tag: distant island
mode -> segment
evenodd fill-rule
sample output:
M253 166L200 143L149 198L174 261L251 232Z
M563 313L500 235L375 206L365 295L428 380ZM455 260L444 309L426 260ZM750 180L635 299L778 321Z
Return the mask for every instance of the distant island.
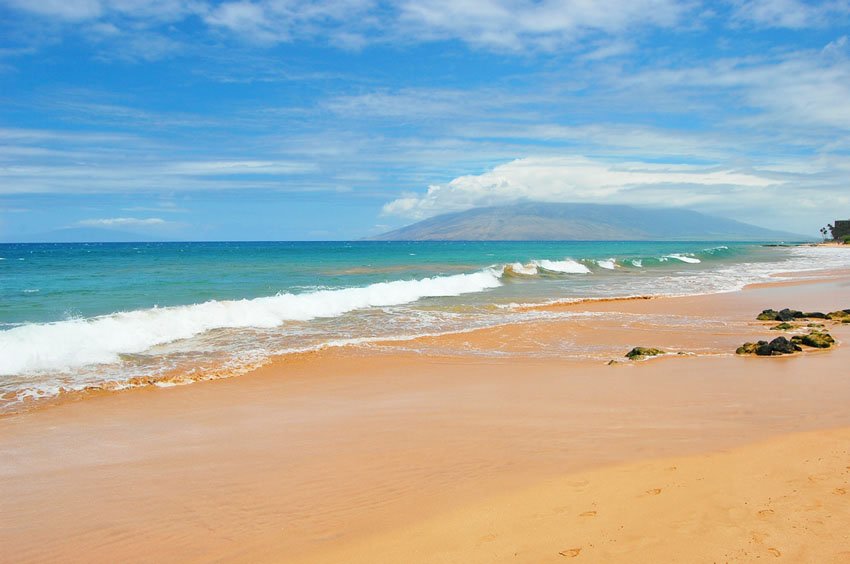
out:
M619 205L526 202L513 205L479 208L436 216L368 239L381 241L402 240L406 241L423 240L527 241L534 240L562 241L579 240L664 240L809 241L814 238L799 234L769 229L684 209L658 208L642 208Z

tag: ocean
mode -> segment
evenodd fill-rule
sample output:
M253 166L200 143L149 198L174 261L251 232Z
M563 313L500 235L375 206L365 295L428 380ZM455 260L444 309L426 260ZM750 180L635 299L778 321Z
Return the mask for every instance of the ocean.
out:
M152 384L164 386L243 373L277 355L323 348L464 331L501 324L526 322L566 314L529 309L523 304L640 295L684 295L733 291L781 272L850 267L850 251L803 246L791 247L729 242L212 242L208 243L0 244L0 411L65 392L93 388L118 388Z

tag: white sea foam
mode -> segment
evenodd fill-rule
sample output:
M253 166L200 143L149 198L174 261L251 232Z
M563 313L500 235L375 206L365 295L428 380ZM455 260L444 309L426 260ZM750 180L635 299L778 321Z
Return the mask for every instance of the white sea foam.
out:
M636 267L641 268L643 267L642 260L640 259L632 259L631 261L632 265Z
M663 258L669 259L673 259L678 260L682 262L693 264L702 263L699 259L690 256L679 254L672 254L667 256Z
M532 263L527 264L523 264L519 262L516 262L505 266L505 270L516 274L527 276L533 276L538 274L538 268L536 264Z
M200 304L123 312L86 319L78 319L49 323L24 325L0 332L0 376L40 371L61 370L93 364L116 362L120 353L139 353L157 345L192 337L214 329L229 328L271 328L288 321L305 321L322 317L335 317L358 309L406 304L428 297L444 297L479 292L500 286L500 272L488 268L480 272L415 280L378 283L363 287L320 291L303 294L287 294L237 301L210 301Z
M588 267L576 261L569 259L559 261L543 260L532 261L532 264L538 267L551 272L571 274L586 274L591 272Z
M616 263L614 257L609 259L596 261L598 266L605 269L612 270L616 269Z

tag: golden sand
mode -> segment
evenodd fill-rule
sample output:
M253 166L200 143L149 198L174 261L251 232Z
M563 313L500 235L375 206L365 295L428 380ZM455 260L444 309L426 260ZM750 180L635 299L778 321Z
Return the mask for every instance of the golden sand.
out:
M476 563L513 562L753 562L758 560L821 563L850 562L850 430L845 429L785 436L746 447L705 455L654 460L601 468L548 479L532 487L498 495L425 520L310 557L305 561L336 562L453 562Z
M728 295L556 305L583 313L618 311L622 316L541 322L420 340L414 353L409 343L329 351L286 357L245 376L165 389L148 387L124 392L74 396L49 407L0 419L0 559L12 561L484 562L609 561L751 561L758 557L829 563L847 558L847 487L850 429L850 347L779 358L737 357L729 353L742 341L777 336L753 316L768 307L827 311L850 306L850 278L846 274L813 283L770 285ZM607 366L605 360L639 344L687 354ZM597 356L582 360L558 354L564 344L601 347ZM832 324L830 330L840 343L850 339L849 325Z

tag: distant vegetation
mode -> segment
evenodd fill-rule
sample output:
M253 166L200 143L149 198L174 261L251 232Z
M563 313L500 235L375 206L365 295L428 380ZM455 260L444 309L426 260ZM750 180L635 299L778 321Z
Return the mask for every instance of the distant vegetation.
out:
M850 220L839 220L832 224L828 224L820 229L820 232L825 242L829 240L850 244Z

